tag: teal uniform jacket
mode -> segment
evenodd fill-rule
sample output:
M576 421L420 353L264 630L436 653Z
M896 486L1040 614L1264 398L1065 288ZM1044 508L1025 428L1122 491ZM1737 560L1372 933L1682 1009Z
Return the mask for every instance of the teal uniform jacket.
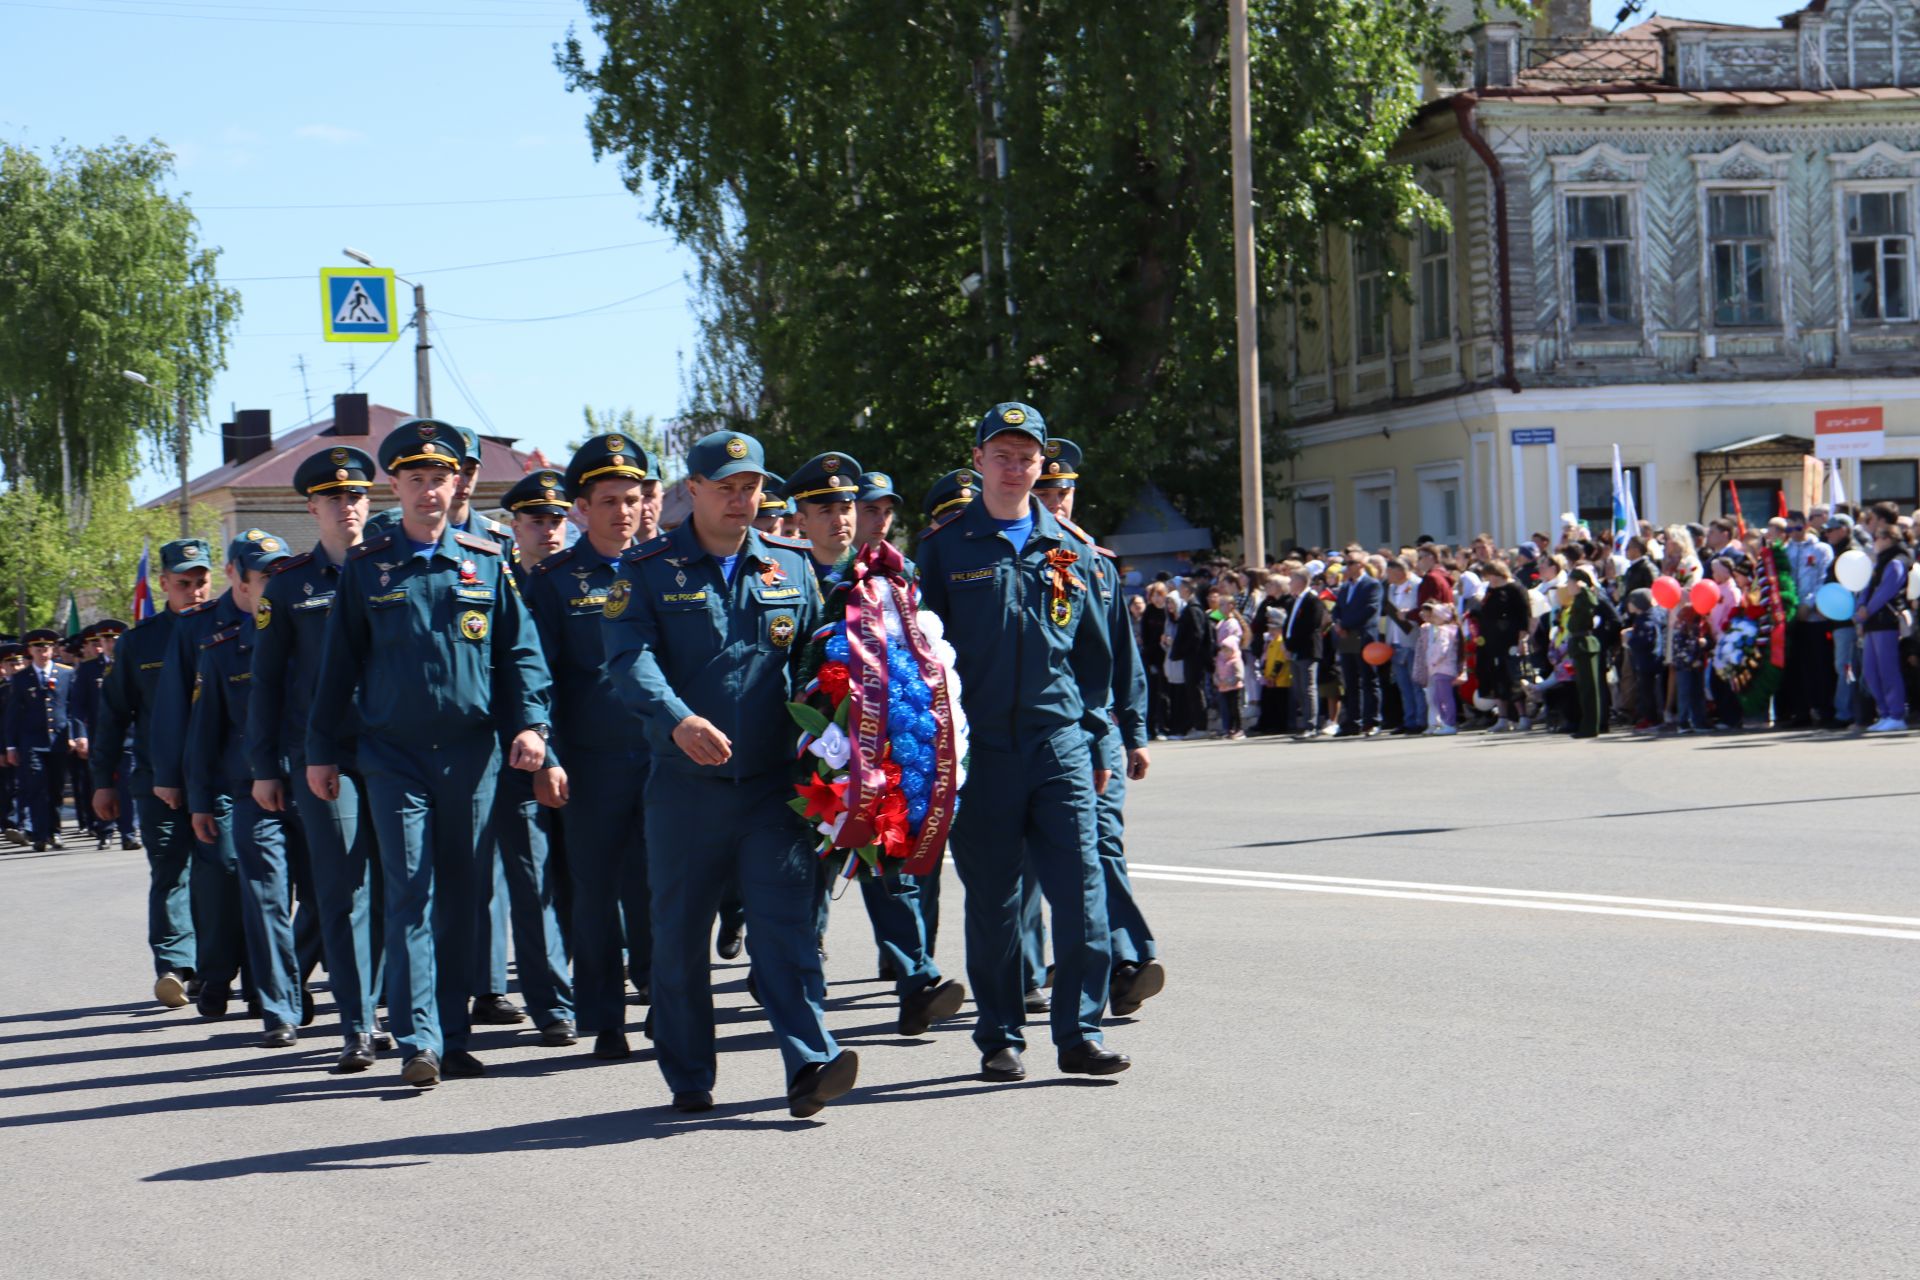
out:
M231 797L249 792L250 773L244 738L251 690L255 621L243 617L239 623L215 632L201 641L197 656L196 679L185 742L184 761L188 813L214 813L219 795Z
M416 555L402 533L384 534L355 548L340 575L308 727L306 757L310 765L339 766L357 729L397 744L427 748L461 734L496 733L505 739L534 726L549 723L547 666L498 542L447 529L426 557ZM356 691L360 694L358 718L354 713Z
M644 718L656 767L710 777L749 778L788 766L798 731L785 705L805 680L798 666L821 616L822 600L808 554L797 544L748 529L732 584L723 580L720 561L701 548L691 522L624 553L604 609L607 674L621 702ZM726 764L708 767L693 764L671 740L673 728L689 715L702 715L730 738L732 753Z
M1145 716L1147 689L1143 659L1134 640L1118 570L1111 553L1094 543L1092 538L1069 520L1060 520L1062 526L1091 545L1096 552L1091 568L1095 593L1102 607L1095 614L1112 654L1112 682L1108 712L1118 731L1118 744L1123 754L1119 760L1111 757L1115 735L1107 734L1094 750L1096 768L1122 773L1126 766L1123 753L1145 748L1148 742Z
M1034 527L1023 550L1017 553L979 500L928 534L918 546L922 599L945 622L946 636L956 651L973 746L1010 754L1069 725L1080 724L1096 743L1109 726L1106 710L1112 696L1112 655L1091 573L1097 553L1030 498ZM1061 617L1055 608L1050 552L1072 553Z
M249 699L246 739L253 779L270 781L283 778L294 760L304 759L307 731L326 637L327 625L342 567L331 563L323 548L286 561L266 585L255 621L257 632L252 648L254 696ZM340 731L343 739L358 738L358 705L342 708Z
M159 673L164 665L179 615L165 610L135 625L117 642L114 660L110 663L101 684L93 729L94 737L103 744L125 741L131 728L132 774L138 783L133 789L136 797L151 791L151 739ZM91 752L90 756L95 788L112 788L115 774L121 762L113 750Z
M536 623L554 682L554 735L571 754L579 749L645 752L644 720L620 701L604 660L605 630L602 611L618 574L619 560L605 560L585 538L542 561L524 576L525 602Z
M184 762L185 741L200 645L212 634L249 620L233 602L229 590L208 603L183 611L172 636L165 664L159 673L150 738L152 749L151 767L154 787L185 788Z

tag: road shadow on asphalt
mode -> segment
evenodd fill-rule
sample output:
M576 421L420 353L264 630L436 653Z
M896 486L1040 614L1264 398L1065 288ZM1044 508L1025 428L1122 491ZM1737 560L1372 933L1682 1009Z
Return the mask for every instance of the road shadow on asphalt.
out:
M383 1170L421 1165L443 1157L506 1154L624 1145L706 1132L803 1132L823 1127L823 1120L789 1118L784 1097L721 1104L706 1113L682 1114L665 1105L546 1120L467 1132L412 1135L401 1138L264 1153L177 1167L148 1175L143 1182L206 1182L266 1174ZM979 1094L1052 1087L1101 1088L1117 1083L1110 1079L1050 1078L1008 1083L984 1083L971 1073L857 1088L822 1115L862 1105L939 1101Z

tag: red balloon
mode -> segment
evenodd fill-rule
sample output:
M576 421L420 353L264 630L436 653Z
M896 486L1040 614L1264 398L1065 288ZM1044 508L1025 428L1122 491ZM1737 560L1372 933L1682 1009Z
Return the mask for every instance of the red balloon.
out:
M1371 665L1377 666L1386 665L1392 661L1392 647L1387 643L1380 641L1374 641L1366 645L1362 651L1363 660Z
M1692 587L1689 598L1695 612L1703 616L1709 613L1721 603L1721 592L1716 584L1703 580Z
M1651 593L1657 605L1665 609L1674 609L1680 602L1683 595L1680 583L1671 576L1664 575L1657 578L1651 586Z

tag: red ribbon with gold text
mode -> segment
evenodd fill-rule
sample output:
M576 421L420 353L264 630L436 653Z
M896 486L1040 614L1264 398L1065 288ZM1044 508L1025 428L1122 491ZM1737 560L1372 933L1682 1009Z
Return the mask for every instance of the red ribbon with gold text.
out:
M903 635L920 673L932 691L931 711L937 728L934 739L935 771L927 812L913 849L901 870L911 875L929 875L937 873L956 809L959 760L951 689L917 620L917 592L895 583L893 587L903 625Z
M848 592L845 615L851 706L848 713L849 773L845 799L848 813L835 843L840 848L857 849L874 843L877 805L886 785L882 763L888 702L887 640L882 592L890 575L904 577L904 561L896 548L885 542L864 547L847 570L844 587Z

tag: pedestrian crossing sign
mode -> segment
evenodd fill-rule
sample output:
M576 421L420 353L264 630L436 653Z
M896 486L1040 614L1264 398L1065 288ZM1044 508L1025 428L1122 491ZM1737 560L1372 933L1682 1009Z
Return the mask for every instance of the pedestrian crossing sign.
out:
M400 334L395 305L394 272L389 269L362 267L343 268L327 267L321 269L324 338L328 341L355 342L394 342Z

